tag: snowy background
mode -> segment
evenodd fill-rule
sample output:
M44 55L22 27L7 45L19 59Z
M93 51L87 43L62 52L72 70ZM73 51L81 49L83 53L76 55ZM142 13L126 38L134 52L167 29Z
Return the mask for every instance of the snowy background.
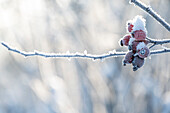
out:
M18 54L7 51L7 49L0 45L0 113L170 113L170 54L155 55L145 61L145 65L136 72L133 72L131 64L125 67L122 66L122 57L105 59L104 61L97 60L97 61L86 59L59 59L36 57L25 58ZM117 41L126 34L126 21L138 15L142 15L146 20L146 25L148 32L148 36L155 39L170 38L170 33L153 19L137 7L128 3L128 0L0 0L0 41L4 41L21 50L28 51L32 51L36 50L46 52L52 52L56 53L61 52L84 52L84 50L92 54L102 54L115 49L121 51L127 51L128 48L120 47ZM159 13L169 24L170 22L170 0L141 0L146 4L151 5L153 9ZM153 49L161 48L161 46L155 47ZM166 47L170 47L170 45L165 45Z

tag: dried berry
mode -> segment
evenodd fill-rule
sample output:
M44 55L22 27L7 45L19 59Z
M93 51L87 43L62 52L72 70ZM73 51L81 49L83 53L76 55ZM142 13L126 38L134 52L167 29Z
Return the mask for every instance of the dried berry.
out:
M129 45L129 41L131 37L131 35L126 35L121 39L120 44L121 46L125 46L123 45L128 46Z
M135 56L132 63L133 67L133 71L137 71L136 70L144 65L144 59L137 56Z
M127 63L128 64L132 63L134 55L134 53L130 51L130 52L127 53L124 60L123 59L123 64L125 67Z
M135 30L133 34L135 35L133 35L136 41L142 41L146 39L146 33L142 30L137 30L136 32Z

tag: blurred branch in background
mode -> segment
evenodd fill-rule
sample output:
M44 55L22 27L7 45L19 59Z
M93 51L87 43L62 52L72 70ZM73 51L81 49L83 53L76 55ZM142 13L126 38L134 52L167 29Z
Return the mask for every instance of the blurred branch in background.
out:
M170 25L158 14L149 6L146 5L139 0L130 0L130 3L133 3L138 6L149 14L154 18L163 26L169 31L170 31Z

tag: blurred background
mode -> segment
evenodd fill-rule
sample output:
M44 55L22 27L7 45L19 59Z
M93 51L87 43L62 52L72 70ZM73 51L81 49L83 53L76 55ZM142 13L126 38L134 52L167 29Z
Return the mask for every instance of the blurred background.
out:
M170 113L170 54L165 54L155 55L145 60L145 65L134 73L131 65L122 66L122 61L123 57L113 58L109 58L102 61L98 60L95 61L87 59L48 58L36 57L31 57L25 58L18 54L9 51L1 45L0 50L0 113ZM133 18L137 15L142 15L146 20L146 25L148 32L148 36L155 39L166 39L170 38L170 33L156 21L143 11L133 5L130 5L128 0L0 0L0 41L4 41L12 46L25 51L32 51L36 50L51 53L64 53L68 51L73 52L84 52L84 50L91 54L102 54L112 50L123 51L127 51L126 47L120 47L118 42L120 38L126 34L126 21ZM170 0L142 0L145 4L149 5L170 24ZM163 48L160 46L152 48L154 49ZM170 47L167 43L164 47Z

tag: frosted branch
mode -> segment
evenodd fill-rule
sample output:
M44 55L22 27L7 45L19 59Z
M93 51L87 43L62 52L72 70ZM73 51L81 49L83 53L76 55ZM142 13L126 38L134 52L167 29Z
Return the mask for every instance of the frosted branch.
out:
M157 45L161 44L160 45L167 43L170 43L170 39L158 39L160 40L156 39L152 39L147 37L147 40L149 40L149 43L153 43Z
M159 39L160 40L152 39L147 37L147 40L150 41L148 42L153 44L150 48L154 47L156 45L160 45L168 43L170 43L170 39L161 39L163 40Z
M170 52L170 48L166 48L166 49L157 50L151 51L150 55L151 54L152 55L164 53Z
M64 59L64 57L69 58L87 58L96 60L97 59L102 59L110 57L114 57L123 56L127 53L126 52L122 52L110 51L109 53L100 55L95 55L87 54L86 50L84 53L77 53L79 52L75 53L68 53L70 52L64 53L45 53L37 51L31 52L20 51L20 50L10 47L9 45L3 42L0 43L10 51L20 54L26 57L31 56L40 56L48 58L48 57L59 58L63 57Z
M130 0L130 2L136 4L134 5L138 6L149 14L151 15L149 16L152 16L154 18L163 26L169 31L170 31L170 25L159 15L149 6L148 6L140 1L141 0Z
M14 48L3 42L0 43L10 51L17 53L26 57L33 56L39 56L47 58L51 57L54 58L86 58L95 60L98 59L103 59L111 57L116 57L123 56L127 53L125 52L121 52L111 51L105 54L99 55L95 55L87 54L86 50L84 53L45 53L37 51L32 52L28 52L17 50L19 49ZM170 52L170 50L168 47L167 49L157 50L151 51L151 55L153 54L157 54Z

